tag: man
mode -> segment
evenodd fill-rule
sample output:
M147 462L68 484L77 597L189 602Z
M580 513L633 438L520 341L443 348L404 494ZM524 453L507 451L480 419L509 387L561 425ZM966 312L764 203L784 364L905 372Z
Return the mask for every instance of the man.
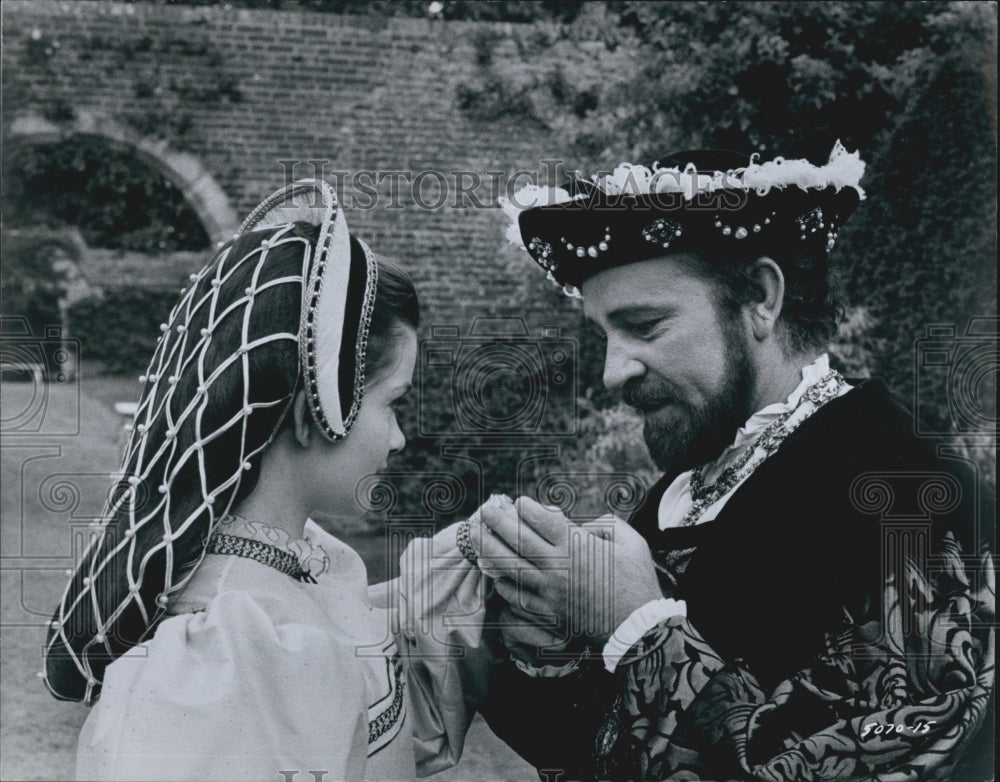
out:
M478 560L508 604L504 636L518 663L497 668L483 712L495 731L551 779L758 779L960 779L959 763L986 718L993 689L993 595L989 537L995 519L993 504L960 460L940 458L913 435L913 421L878 381L848 381L830 369L824 347L836 331L838 304L827 267L838 231L864 194L859 185L865 164L838 144L826 166L780 159L763 163L724 152L673 155L659 170L622 166L610 176L556 192L554 203L530 204L518 214L519 233L528 252L567 292L582 296L585 314L608 338L603 381L643 414L645 443L664 475L629 522L582 529L527 498L484 506ZM546 652L570 650L583 643L591 656L568 666L546 664ZM571 616L604 611L610 621L575 634ZM609 577L588 576L574 551L608 567ZM982 757L988 744L967 752Z

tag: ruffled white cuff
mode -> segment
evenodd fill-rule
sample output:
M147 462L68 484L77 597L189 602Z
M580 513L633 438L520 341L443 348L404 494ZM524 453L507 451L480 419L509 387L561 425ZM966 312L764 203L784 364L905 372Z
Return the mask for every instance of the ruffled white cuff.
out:
M660 598L648 602L632 612L629 616L613 633L604 647L603 652L604 663L607 670L613 673L622 657L651 629L663 621L673 616L686 616L686 603L682 600L675 600L671 598Z

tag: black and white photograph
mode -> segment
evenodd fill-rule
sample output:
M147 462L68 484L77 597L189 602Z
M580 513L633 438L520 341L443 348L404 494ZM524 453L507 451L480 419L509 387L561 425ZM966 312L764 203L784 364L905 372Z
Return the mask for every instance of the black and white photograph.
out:
M997 372L997 2L608 0L3 0L0 24L0 780L268 782L986 782L995 779Z

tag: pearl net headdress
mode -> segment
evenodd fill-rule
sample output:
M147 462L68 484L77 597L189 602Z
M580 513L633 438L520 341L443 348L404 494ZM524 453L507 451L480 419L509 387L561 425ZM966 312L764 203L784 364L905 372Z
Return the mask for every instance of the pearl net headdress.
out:
M366 348L377 283L378 265L369 248L351 236L333 190L325 181L303 180L280 189L254 209L237 234L204 269L194 275L166 322L146 374L140 378L143 388L120 470L101 521L56 610L45 647L45 683L57 698L91 702L99 692L104 667L149 636L198 567L217 522L230 511L241 485L277 432L299 388L304 389L314 422L329 441L345 438L356 418L364 393ZM296 376L266 383L260 363L285 342L298 358ZM279 296L301 308L278 327L271 310ZM299 220L320 226L315 241L296 227Z

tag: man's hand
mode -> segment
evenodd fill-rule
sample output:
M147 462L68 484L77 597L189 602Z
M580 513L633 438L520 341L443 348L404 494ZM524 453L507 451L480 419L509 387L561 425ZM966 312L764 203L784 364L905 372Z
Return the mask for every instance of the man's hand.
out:
M662 597L648 546L639 534L626 524L610 516L582 525L570 522L559 510L541 505L523 496L515 504L501 499L484 504L477 515L483 527L480 543L479 562L483 572L497 578L496 590L520 616L538 615L539 624L568 630L570 635L583 635L598 649L602 648L613 631L637 608L652 600Z

